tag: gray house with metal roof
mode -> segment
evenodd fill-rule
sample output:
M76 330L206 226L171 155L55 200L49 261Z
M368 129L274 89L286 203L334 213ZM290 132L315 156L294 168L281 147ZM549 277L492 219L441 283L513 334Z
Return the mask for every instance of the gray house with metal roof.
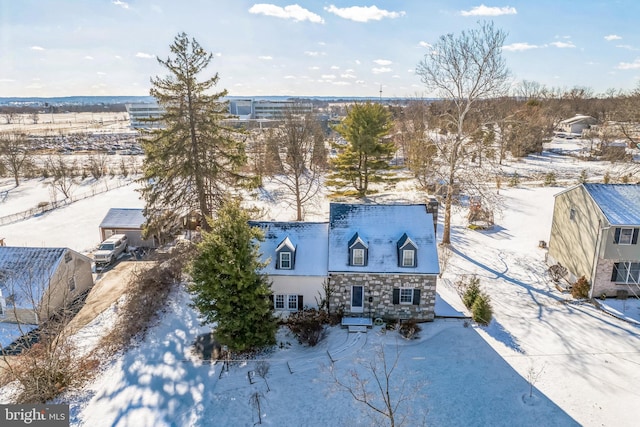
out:
M585 183L568 189L555 195L554 209L547 264L559 263L568 269L568 280L572 282L584 275L591 285L591 297L616 296L621 294L638 295L640 290L640 245L638 238L640 227L640 185L626 184L605 184Z
M330 287L331 293L328 297L331 312L356 317L433 320L437 279L439 266L433 218L425 204L403 205L341 204L331 203L328 223L286 222L252 222L251 225L261 227L265 233L265 241L259 246L264 261L268 263L263 272L271 278L274 297L274 307L279 314L308 307L316 307L319 300L327 298L325 284Z
M67 248L9 247L0 247L0 322L17 322L37 325L64 307L93 285L93 279L91 267L92 260L84 255Z

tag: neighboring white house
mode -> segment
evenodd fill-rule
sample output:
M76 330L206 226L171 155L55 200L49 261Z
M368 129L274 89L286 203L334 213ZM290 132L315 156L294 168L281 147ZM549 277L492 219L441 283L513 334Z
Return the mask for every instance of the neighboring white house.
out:
M251 225L261 227L265 232L265 240L260 247L263 261L268 263L263 272L270 276L274 298L274 307L279 314L317 306L317 301L326 297L324 282L330 287L329 306L330 312L353 317L375 317L399 319L433 320L437 280L439 266L433 217L426 204L401 205L341 204L331 203L329 223L285 222L252 222Z
M560 121L554 130L554 134L558 136L574 136L578 137L582 136L583 131L597 124L597 120L593 117L584 115L575 115L574 117L564 120Z
M47 320L54 314L92 287L93 281L90 258L67 248L8 247L3 245L0 249L0 322L22 323L35 325Z
M100 241L104 241L111 236L117 234L124 234L128 236L129 246L136 247L156 247L157 245L153 237L145 239L142 237L143 227L146 219L141 208L110 208L99 226L100 237Z

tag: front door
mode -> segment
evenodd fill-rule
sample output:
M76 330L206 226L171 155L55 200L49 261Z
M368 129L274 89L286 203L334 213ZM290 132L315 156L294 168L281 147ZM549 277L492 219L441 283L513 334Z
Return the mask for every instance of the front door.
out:
M364 293L364 287L360 285L353 285L351 293L351 313L363 313Z

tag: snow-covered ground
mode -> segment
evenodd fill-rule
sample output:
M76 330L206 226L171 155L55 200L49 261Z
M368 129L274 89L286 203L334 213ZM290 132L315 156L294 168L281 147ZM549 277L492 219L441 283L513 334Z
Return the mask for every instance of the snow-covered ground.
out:
M260 419L250 397L259 392L261 424L276 426L372 425L371 412L334 384L330 366L345 381L353 369L361 378L371 374L363 365L370 362L381 347L391 363L399 350L398 366L390 378L392 388L405 386L405 393L392 395L407 397L398 414L409 417L406 425L463 426L635 426L639 418L640 378L640 308L637 300L605 302L617 318L559 292L546 276L545 253L537 244L549 238L554 195L566 187L525 187L500 189L505 206L491 231L473 231L465 227L463 211L454 214L451 253L441 255L446 267L438 289L437 314L447 315L464 311L453 286L462 277L475 273L492 299L495 320L486 328L455 319L440 319L423 325L418 340L404 340L394 331L383 332L378 326L366 334L350 334L338 327L329 328L327 338L314 348L302 347L284 329L278 333L279 346L253 360L236 361L224 372L222 364L201 363L189 349L197 336L210 328L201 326L181 288L172 294L168 308L145 338L120 357L107 362L97 379L82 391L62 398L71 404L72 426L253 426ZM69 246L81 251L97 244L98 225L108 207L138 207L142 205L132 185L72 204L42 216L0 228L0 235L11 244ZM594 177L613 167L606 163L587 162L546 154L506 165L524 176L530 171L554 170L576 180L584 168ZM253 202L269 208L271 218L286 220L293 214L264 192ZM421 196L405 181L396 192L375 196L380 200L420 201ZM268 386L261 377L248 378L259 359L269 362ZM99 318L81 333L96 337L110 321ZM313 208L308 219L321 220L325 201Z

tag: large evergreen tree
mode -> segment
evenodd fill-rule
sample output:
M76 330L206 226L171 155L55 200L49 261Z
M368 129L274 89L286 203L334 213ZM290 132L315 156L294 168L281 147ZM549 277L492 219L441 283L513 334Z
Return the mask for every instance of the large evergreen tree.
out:
M363 104L355 104L349 109L346 117L335 129L348 143L339 155L331 162L335 172L329 177L327 184L342 188L350 186L355 189L359 197L365 197L370 192L369 183L382 181L393 178L392 175L383 173L391 169L389 161L396 149L393 140L386 137L392 128L392 120L390 112L380 104L367 102Z
M142 194L146 204L146 215L149 220L149 229L162 228L162 224L154 228L154 221L161 222L167 210L184 214L196 212L203 217L210 217L240 177L237 170L246 162L244 145L232 129L222 126L221 120L227 116L227 105L220 99L227 94L226 89L216 93L210 93L219 80L218 74L203 80L199 79L211 61L213 55L203 49L195 39L189 39L186 34L180 33L169 48L173 56L158 62L168 70L168 76L151 78L152 87L150 93L164 110L161 118L162 126L154 130L144 138L142 144L146 155L143 167ZM203 228L207 227L203 220Z
M263 237L260 229L248 225L249 215L235 202L227 202L219 209L216 219L211 221L211 232L203 232L203 241L198 245L199 252L191 267L192 283L188 289L193 295L193 303L200 313L204 323L216 323L215 335L217 340L234 351L243 351L275 343L276 324L269 299L271 293L267 277L258 271L264 266L259 260L259 242Z

